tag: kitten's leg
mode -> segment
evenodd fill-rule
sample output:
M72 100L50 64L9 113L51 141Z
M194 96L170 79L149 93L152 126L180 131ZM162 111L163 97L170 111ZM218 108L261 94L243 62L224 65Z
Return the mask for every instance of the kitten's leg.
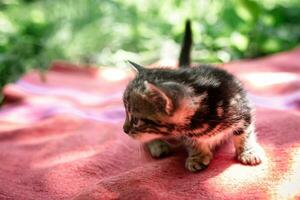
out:
M158 139L156 139L151 141L146 144L149 150L152 157L156 158L160 158L165 157L171 154L171 149L170 145L166 142L162 140Z
M185 139L185 144L187 148L188 152L188 158L186 159L185 166L189 171L194 172L202 170L206 168L209 164L213 157L213 154L211 150L207 144L204 144L200 142L195 139L194 139L189 138Z
M264 153L262 149L258 143L257 144L255 134L254 130L254 127L251 123L248 127L235 132L233 136L233 141L235 146L237 159L242 163L248 165L257 165L257 164L261 163Z

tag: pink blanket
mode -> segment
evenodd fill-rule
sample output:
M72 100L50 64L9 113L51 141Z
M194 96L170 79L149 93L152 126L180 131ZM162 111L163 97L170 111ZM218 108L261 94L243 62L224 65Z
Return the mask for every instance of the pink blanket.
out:
M230 63L222 66L235 74L243 81L250 92L250 96L257 106L257 130L258 140L265 150L267 158L261 165L252 167L239 164L234 158L233 144L229 142L219 149L210 166L200 173L191 173L184 168L185 151L181 149L171 157L159 160L152 159L139 142L133 140L121 131L124 118L124 109L121 101L122 93L131 75L128 71L110 68L92 69L85 70L70 68L63 63L58 63L47 73L47 83L42 83L36 73L29 73L16 83L5 88L7 102L0 112L0 199L156 199L281 199L300 199L300 52L300 48L292 51L261 59Z

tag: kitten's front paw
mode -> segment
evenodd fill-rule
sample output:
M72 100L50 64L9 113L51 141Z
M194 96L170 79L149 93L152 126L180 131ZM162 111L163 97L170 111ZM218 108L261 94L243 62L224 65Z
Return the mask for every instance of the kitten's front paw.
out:
M257 165L261 163L263 159L264 155L264 153L261 147L255 147L237 154L237 158L242 164L249 165Z
M193 172L200 171L206 168L209 164L212 158L212 156L210 155L198 155L194 156L191 156L186 159L185 166L189 171Z
M157 158L162 158L167 156L171 154L171 149L169 145L165 142L161 140L155 140L148 143L147 144L149 150L152 157Z

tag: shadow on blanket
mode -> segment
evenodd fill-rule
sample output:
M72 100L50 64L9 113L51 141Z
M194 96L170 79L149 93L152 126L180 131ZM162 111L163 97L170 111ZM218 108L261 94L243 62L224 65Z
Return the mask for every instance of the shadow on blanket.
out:
M106 68L84 70L75 67L69 68L66 63L56 63L48 73L46 83L40 82L38 75L32 71L15 84L7 86L4 91L7 103L0 109L0 199L194 199L295 199L300 198L300 96L299 92L300 84L300 49L261 59L235 62L223 66L241 79L251 94L250 96L257 106L257 136L268 157L261 165L252 167L239 164L234 158L234 150L231 142L224 144L218 151L210 166L205 171L194 174L184 169L185 150L179 148L173 156L159 160L152 159L139 142L133 140L122 133L122 125L124 118L124 112L121 100L123 90L131 75L125 70Z

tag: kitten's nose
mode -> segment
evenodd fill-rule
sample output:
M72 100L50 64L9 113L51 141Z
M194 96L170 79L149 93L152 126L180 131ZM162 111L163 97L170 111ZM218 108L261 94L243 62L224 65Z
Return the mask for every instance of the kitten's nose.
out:
M127 135L130 131L130 126L129 126L125 124L123 127L123 130Z

